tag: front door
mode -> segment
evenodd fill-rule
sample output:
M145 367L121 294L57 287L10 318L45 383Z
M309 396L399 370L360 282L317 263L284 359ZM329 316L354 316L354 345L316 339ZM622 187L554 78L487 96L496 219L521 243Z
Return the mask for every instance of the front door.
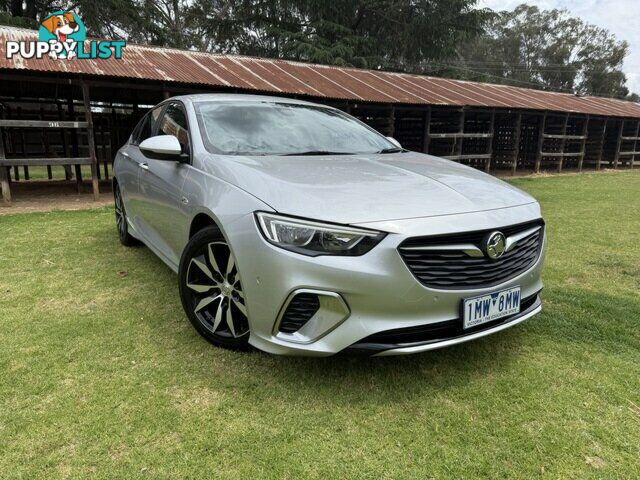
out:
M129 220L138 234L145 236L145 229L140 214L140 210L143 205L140 195L139 186L139 177L142 170L146 167L147 159L142 153L139 148L140 143L154 134L157 121L164 107L160 106L148 112L140 121L134 130L129 143L126 148L122 150L123 161L122 165L127 167L121 169L118 178L120 187L123 192L125 201L125 206Z
M189 226L189 220L186 206L183 202L182 189L190 164L175 161L159 160L147 158L140 171L139 186L141 203L140 208L140 214L145 230L144 234L154 247L174 265L178 265L181 253L180 249ZM155 135L173 135L177 137L182 147L182 153L190 154L190 145L189 132L185 108L180 102L170 102L161 115L156 128Z

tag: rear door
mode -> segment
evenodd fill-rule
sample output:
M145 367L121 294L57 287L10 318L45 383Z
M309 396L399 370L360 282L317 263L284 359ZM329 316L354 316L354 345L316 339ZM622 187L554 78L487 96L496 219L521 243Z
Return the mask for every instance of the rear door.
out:
M145 231L145 235L152 244L173 264L178 264L185 235L188 235L189 222L186 205L183 201L182 194L182 188L189 169L189 162L182 162L151 159L145 157L145 161L141 168L139 177L140 203L140 215ZM182 147L182 153L190 155L191 149L189 129L185 107L181 102L173 101L167 103L157 123L155 135L173 135L177 137Z

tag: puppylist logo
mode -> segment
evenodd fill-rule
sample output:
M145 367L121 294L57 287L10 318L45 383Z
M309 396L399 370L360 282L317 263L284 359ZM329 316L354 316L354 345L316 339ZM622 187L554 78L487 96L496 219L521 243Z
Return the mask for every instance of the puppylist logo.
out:
M36 58L40 59L46 56L56 59L107 59L112 57L116 59L122 58L123 49L126 45L126 41L86 41L86 30L82 21L76 13L72 11L59 10L45 17L40 24L38 41L6 41L6 58L11 59L16 55L26 59Z

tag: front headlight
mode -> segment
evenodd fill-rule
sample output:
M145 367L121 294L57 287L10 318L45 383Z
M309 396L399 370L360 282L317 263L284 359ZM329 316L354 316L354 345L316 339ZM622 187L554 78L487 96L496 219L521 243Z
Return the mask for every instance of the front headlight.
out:
M265 238L271 243L282 248L306 255L312 256L325 255L343 255L356 256L361 255L369 251L385 237L385 233L371 230L321 223L257 211L256 216L257 222Z

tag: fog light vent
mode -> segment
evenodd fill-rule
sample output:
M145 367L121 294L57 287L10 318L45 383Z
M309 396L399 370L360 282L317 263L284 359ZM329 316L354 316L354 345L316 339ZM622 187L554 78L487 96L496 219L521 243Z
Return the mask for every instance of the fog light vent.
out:
M305 325L318 311L320 307L320 303L318 295L311 293L300 293L295 295L289 303L282 317L279 327L279 331L285 333L292 333L297 331Z

